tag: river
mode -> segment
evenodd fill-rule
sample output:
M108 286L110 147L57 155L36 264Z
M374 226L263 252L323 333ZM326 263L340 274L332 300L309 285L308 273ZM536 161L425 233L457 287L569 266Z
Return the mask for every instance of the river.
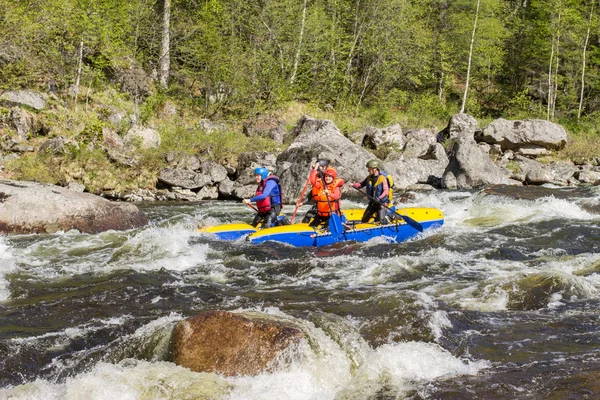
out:
M600 232L599 187L556 189L530 192L523 188L506 188L498 192L437 191L420 193L410 206L438 207L445 213L445 224L439 229L422 233L417 239L398 244L376 239L366 243L345 243L323 248L294 248L273 243L221 242L197 232L196 227L252 219L252 210L238 203L224 202L140 204L151 224L135 230L90 235L72 231L49 235L0 236L0 399L556 399L600 399ZM239 312L258 311L301 326L309 339L278 369L253 377L227 377L210 373L196 373L166 361L170 331L180 319L211 309ZM360 203L343 202L345 208L356 207Z

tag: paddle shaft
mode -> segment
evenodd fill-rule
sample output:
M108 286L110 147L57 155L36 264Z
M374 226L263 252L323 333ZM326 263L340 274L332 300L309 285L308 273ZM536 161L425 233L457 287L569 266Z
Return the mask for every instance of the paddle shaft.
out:
M327 191L327 186L324 179L324 174L323 176L322 174L321 179L323 185L324 193L326 197L330 213L330 218L334 222L329 227L333 226L332 233L338 234L338 235L343 232L343 228L337 224L341 223L335 219L340 216L336 215L334 218L334 213L331 204Z
M309 176L306 181L304 187L298 200L290 221L291 224L293 224L295 216L299 208L299 206L301 202L304 197L306 191L310 180L310 173Z
M378 199L371 196L367 193L362 191L356 187L352 186L353 188L361 193L366 196L369 200L374 201L380 205L393 213L398 216L411 226L421 232L423 231L423 227L420 223L413 219L409 217L400 214L394 210L388 207L384 204Z

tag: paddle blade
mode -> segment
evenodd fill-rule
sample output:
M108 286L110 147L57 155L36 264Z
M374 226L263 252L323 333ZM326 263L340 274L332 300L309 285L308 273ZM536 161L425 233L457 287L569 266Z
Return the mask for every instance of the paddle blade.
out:
M344 229L340 216L334 213L330 216L329 223L329 228L331 233L335 235L340 235L344 233Z
M401 217L407 224L420 232L423 232L423 227L420 223L413 219L407 216L395 212L395 215L397 215Z

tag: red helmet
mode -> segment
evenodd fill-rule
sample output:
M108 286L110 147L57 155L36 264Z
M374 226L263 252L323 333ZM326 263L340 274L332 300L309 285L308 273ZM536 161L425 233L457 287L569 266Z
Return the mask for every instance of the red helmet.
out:
M325 169L323 173L325 177L326 176L330 176L334 179L336 179L337 175L336 169L329 167Z

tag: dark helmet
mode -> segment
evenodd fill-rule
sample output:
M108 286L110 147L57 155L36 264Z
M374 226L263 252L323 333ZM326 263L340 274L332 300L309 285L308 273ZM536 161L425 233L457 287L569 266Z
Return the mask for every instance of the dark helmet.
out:
M327 168L329 165L329 160L325 159L319 159L317 162L317 164L324 168Z
M367 168L373 168L380 169L380 162L377 160L373 159L373 160L368 161L366 165Z
M331 167L327 167L329 168L326 168L324 172L323 171L324 176L330 176L334 179L336 179L337 175L337 173L335 169Z
M254 170L254 174L256 175L260 175L262 180L265 180L268 176L268 170L265 168L263 167L259 167Z

